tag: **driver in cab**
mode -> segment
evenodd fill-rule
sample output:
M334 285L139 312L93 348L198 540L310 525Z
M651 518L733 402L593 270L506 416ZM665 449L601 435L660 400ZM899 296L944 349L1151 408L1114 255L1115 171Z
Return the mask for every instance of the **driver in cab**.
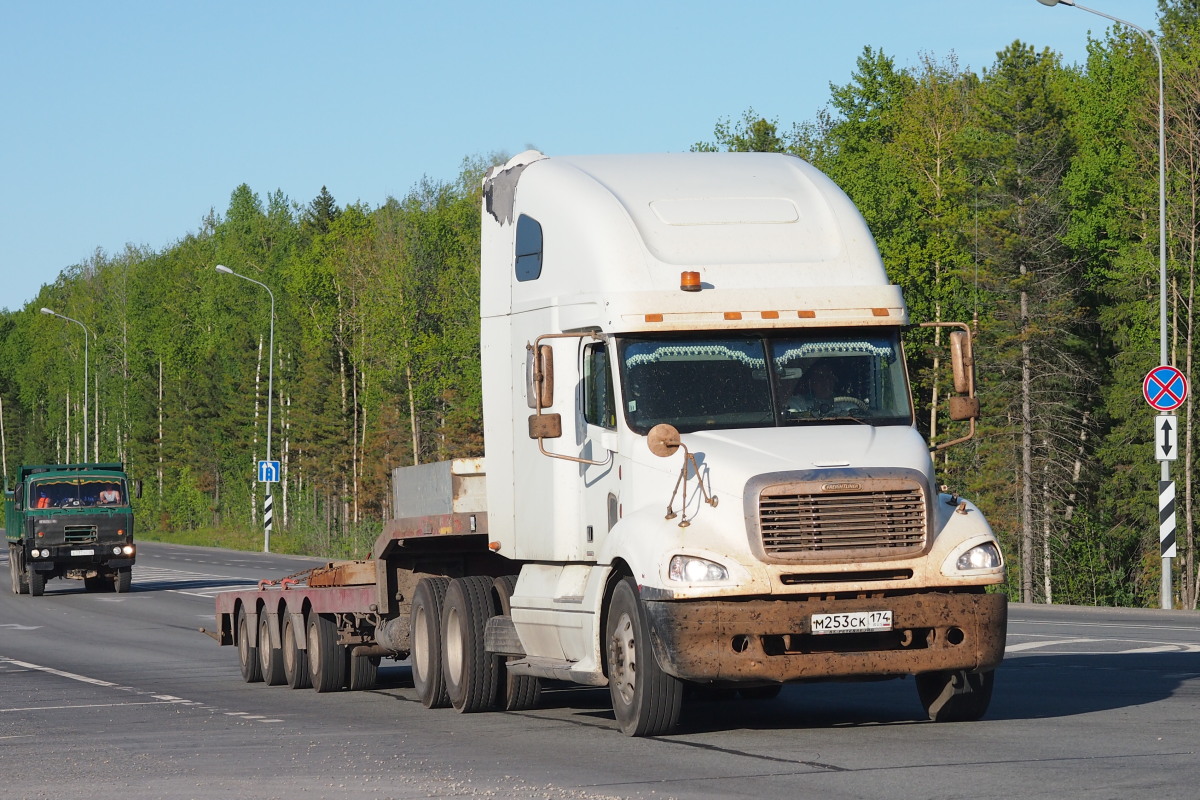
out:
M808 368L797 382L792 396L787 405L787 409L790 414L803 417L820 417L844 415L849 412L862 411L865 407L862 401L845 394L844 384L831 364L823 360L818 360Z

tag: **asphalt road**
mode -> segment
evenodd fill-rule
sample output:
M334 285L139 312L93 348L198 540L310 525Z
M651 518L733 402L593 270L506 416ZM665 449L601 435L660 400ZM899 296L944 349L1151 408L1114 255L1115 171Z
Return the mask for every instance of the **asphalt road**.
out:
M219 647L196 629L212 625L214 593L295 572L313 563L310 559L142 543L131 594L87 594L79 582L54 580L41 598L0 593L0 797L4 800L90 798L423 798L427 797L598 798L948 798L1143 798L1193 800L1200 795L1200 613L1011 606L1007 656L989 714L980 723L936 724L925 722L912 680L789 686L773 701L690 698L676 736L632 740L617 733L605 690L564 688L547 691L533 712L465 715L420 706L406 666L384 661L376 691L326 694L241 682L235 649Z

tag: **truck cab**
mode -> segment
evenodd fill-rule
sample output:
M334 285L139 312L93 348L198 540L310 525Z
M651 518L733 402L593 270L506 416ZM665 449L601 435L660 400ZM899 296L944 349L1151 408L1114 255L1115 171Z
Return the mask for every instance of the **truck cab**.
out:
M8 544L12 591L16 594L42 595L48 579L59 577L82 580L88 591L129 592L136 555L129 481L120 463L82 463L78 464L21 466L16 486L5 495L6 540Z

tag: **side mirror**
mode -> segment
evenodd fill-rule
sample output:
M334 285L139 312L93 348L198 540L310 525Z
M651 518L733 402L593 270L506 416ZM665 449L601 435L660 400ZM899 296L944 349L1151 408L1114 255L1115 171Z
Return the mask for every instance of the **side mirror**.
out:
M954 387L955 392L962 394L970 393L974 382L973 378L974 364L970 338L966 331L953 331L949 334Z
M647 435L647 444L651 453L659 457L668 457L675 454L681 445L680 434L675 427L667 423L660 423L651 428Z
M536 345L528 345L527 375L529 407L540 410L553 405L554 387L553 348L547 344Z

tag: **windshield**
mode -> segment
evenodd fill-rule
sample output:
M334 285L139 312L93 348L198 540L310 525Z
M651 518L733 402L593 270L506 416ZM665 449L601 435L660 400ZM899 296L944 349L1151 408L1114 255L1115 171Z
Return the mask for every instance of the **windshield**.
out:
M834 333L826 331L725 335L630 336L620 340L620 364L626 419L632 429L643 434L656 424L667 422L684 432L724 428L784 426L823 423L911 425L912 413L897 331L847 329Z
M119 506L128 504L124 482L118 479L98 477L86 478L65 477L44 479L34 482L30 489L30 508L61 508L91 506Z

